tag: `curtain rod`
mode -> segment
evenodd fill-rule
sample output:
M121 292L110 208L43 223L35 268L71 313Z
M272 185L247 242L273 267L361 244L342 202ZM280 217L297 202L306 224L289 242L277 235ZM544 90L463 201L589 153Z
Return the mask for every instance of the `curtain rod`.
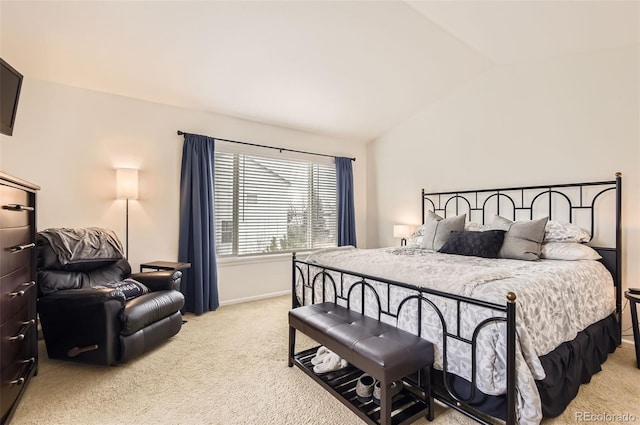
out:
M285 148L282 148L264 145L246 142L232 140L213 137L213 139L222 141L227 142L259 147L279 150L280 152L285 151L312 155L336 158L336 156L332 155L310 152L304 151ZM187 133L177 129L177 135L185 135L189 134L204 137L211 137L192 133ZM352 161L356 161L356 157L350 158Z

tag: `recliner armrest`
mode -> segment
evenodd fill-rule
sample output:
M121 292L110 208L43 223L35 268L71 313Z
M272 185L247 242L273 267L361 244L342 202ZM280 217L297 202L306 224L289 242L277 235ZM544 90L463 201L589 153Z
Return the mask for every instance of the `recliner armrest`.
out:
M180 285L182 272L178 270L173 271L158 271L138 273L131 274L130 278L131 278L147 286L151 291L172 290L180 291Z
M126 300L124 294L120 291L110 288L82 288L80 289L74 289L62 290L42 297L37 301L42 304L63 302L67 303L92 304L103 304L110 300L119 300L123 306Z

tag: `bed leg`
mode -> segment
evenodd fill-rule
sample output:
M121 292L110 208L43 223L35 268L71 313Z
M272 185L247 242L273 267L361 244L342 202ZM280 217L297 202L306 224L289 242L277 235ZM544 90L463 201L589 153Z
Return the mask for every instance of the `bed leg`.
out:
M516 397L517 393L516 384L516 294L510 291L507 295L507 315L506 319L507 323L506 347L507 353L506 365L507 395L507 408L506 421L507 425L514 425L517 423L516 416Z
M293 365L295 350L295 334L296 330L295 328L290 326L289 329L289 348L288 363L288 367L292 367Z

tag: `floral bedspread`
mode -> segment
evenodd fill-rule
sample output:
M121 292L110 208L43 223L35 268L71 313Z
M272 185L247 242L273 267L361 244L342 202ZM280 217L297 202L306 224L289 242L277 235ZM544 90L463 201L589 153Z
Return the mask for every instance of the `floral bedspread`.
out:
M573 340L579 331L611 314L615 309L614 287L611 275L600 262L587 260L575 261L543 260L539 261L526 261L506 259L491 259L444 254L413 247L371 249L341 248L318 251L309 255L307 261L318 264L393 280L424 288L429 288L504 305L508 291L516 293L517 317L516 375L518 398L518 419L520 424L538 424L542 418L542 409L535 381L546 377L538 357L550 352L563 342ZM434 367L442 370L442 325L438 315L423 303L422 323L417 323L417 301L406 302L399 314L397 309L402 300L417 291L396 286L392 287L373 281L367 281L375 288L383 310L399 315L397 321L391 316L382 316L382 320L414 333L421 327L422 337L434 343L436 350ZM477 386L484 393L493 395L504 394L506 390L506 326L502 322L489 324L479 334L477 346ZM452 338L447 338L447 371L471 381L471 350L469 345ZM463 304L460 313L461 337L470 339L477 324L497 313L477 306ZM428 296L442 313L449 333L456 333L458 316L455 302L440 297ZM377 298L365 290L365 314L377 317ZM361 311L360 289L353 289L351 301L352 308ZM359 278L345 276L342 282L344 294ZM321 302L322 287L318 283L315 287L316 302ZM299 275L296 288L298 299L302 298L302 285ZM307 287L304 300L308 304L311 299L311 290ZM310 271L311 277L320 270L312 267ZM341 282L338 274L334 274L336 282ZM325 294L334 290L330 287L325 289Z

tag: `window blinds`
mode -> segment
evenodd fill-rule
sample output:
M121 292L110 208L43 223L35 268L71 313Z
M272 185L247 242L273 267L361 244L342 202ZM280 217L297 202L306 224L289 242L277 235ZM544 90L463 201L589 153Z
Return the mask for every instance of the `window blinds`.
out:
M217 256L243 256L296 251L337 246L337 210L335 165L313 162L305 159L277 158L246 153L217 151L215 155L215 217Z

